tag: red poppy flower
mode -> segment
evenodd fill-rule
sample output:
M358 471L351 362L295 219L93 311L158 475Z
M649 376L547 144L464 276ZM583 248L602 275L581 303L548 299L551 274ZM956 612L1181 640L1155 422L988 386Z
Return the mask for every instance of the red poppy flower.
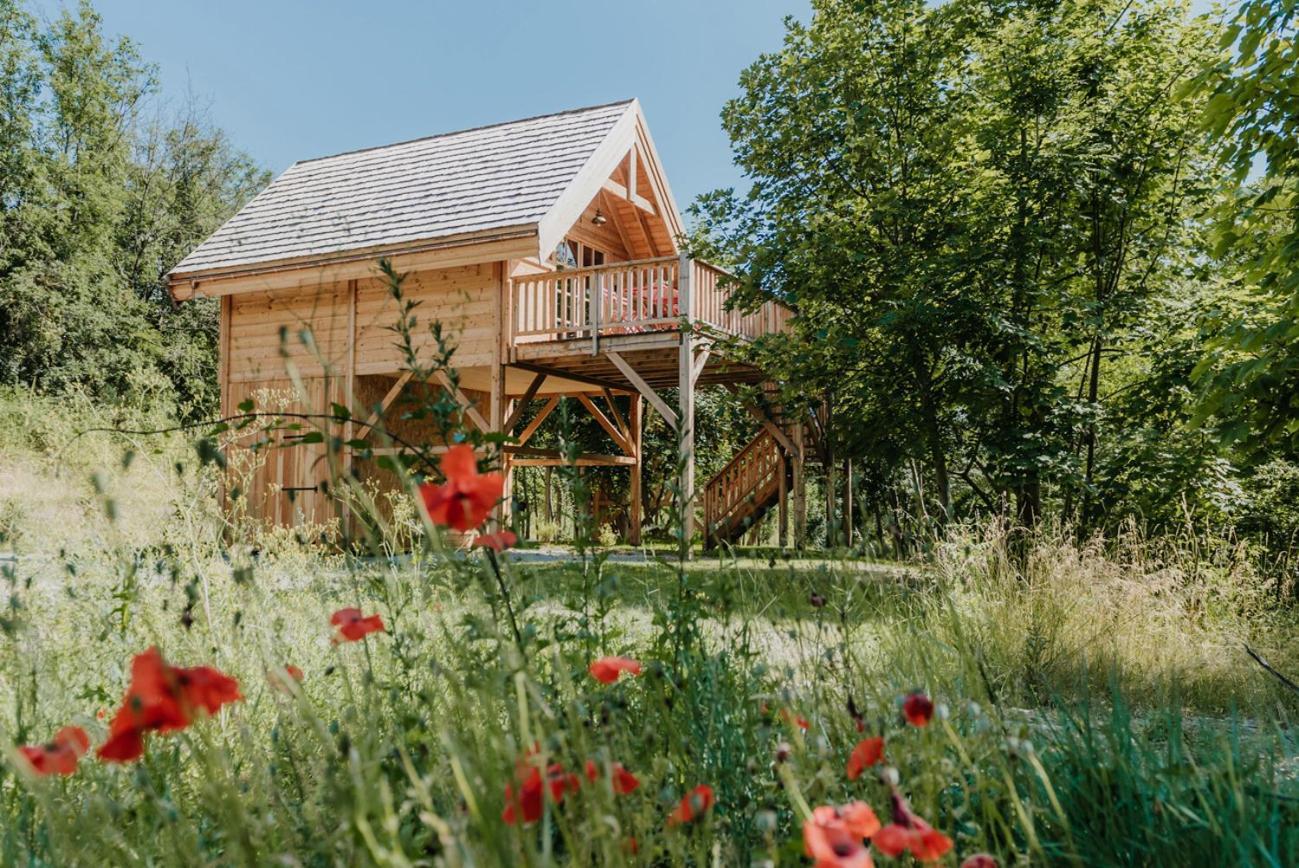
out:
M61 774L70 775L75 772L79 759L89 750L89 738L82 728L75 726L68 726L58 731L50 742L39 745L23 746L18 749L37 775Z
M907 722L916 727L923 727L929 725L934 712L934 704L928 696L920 692L913 692L904 699L902 709Z
M356 608L346 608L336 611L331 617L330 622L336 629L335 643L342 641L357 641L371 633L384 631L385 627L380 615L363 616L361 610Z
M473 449L464 443L450 448L441 458L440 467L446 481L441 485L426 483L420 486L420 493L430 520L435 524L463 532L479 527L501 497L504 489L504 478L500 473L479 474Z
M805 852L813 861L816 868L872 868L873 862L865 840L880 831L880 821L867 803L858 801L841 807L823 806L816 808L803 827Z
M879 831L872 839L874 846L887 855L896 857L908 850L917 861L936 861L952 849L953 843L949 837L933 828L911 810L905 798L895 790L892 796L892 823Z
M640 781L619 762L614 762L610 768L613 791L620 795L629 794L639 787ZM585 773L588 780L593 783L597 781L600 775L597 764L592 760L587 760L585 767Z
M169 666L154 646L133 659L131 681L121 707L110 722L108 739L97 751L99 758L109 761L125 762L140 758L143 752L143 735L147 732L169 732L183 729L191 723L196 713L215 714L224 704L242 699L236 681L213 668L204 666L186 668Z
M806 718L801 715L796 715L788 708L782 708L780 713L782 718L786 723L790 723L805 731L810 728L810 723Z
M473 542L473 547L486 547L498 553L517 545L517 537L515 533L509 530L503 530L496 533L488 534L480 534Z
M983 853L979 853L966 858L961 864L961 868L998 868L998 862L993 856Z
M691 822L709 811L714 803L714 794L712 788L708 785L704 784L698 786L684 796L679 804L668 817L668 825L673 825Z
M597 659L591 663L589 669L590 674L599 681L605 684L611 684L617 681L621 672L627 672L634 676L641 675L642 667L638 661L630 658L618 656L610 656Z
M882 760L884 748L884 738L876 736L868 738L861 741L855 746L850 755L846 767L846 775L849 781L857 780L864 770L875 765Z
M507 784L505 788L506 806L502 813L502 820L509 825L516 824L521 814L524 824L536 822L542 816L544 792L549 789L552 801L559 803L566 792L578 790L579 782L576 775L566 772L561 764L554 763L547 768L544 783L540 769L521 763L517 773L520 783L517 799L513 785Z

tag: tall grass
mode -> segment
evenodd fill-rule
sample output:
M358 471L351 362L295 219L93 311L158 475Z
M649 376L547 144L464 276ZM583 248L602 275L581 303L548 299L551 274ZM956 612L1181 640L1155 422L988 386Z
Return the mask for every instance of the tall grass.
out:
M1297 661L1290 614L1271 610L1266 589L1243 569L1133 536L1081 546L1060 535L1011 544L994 528L955 530L928 563L899 568L831 560L622 563L594 548L580 562L540 565L458 552L432 531L409 558L359 557L316 548L283 533L239 545L226 544L211 477L183 437L127 444L90 434L76 453L59 452L76 427L75 413L32 403L29 418L58 436L33 437L19 424L0 433L0 478L25 480L3 492L17 507L3 574L7 603L0 621L0 745L39 743L67 722L82 725L98 743L126 684L131 656L154 644L178 664L210 663L238 679L245 698L178 734L154 737L142 762L121 767L84 758L75 776L39 778L7 748L0 763L0 858L6 864L382 864L387 865L800 864L802 806L865 799L885 818L894 775L916 810L955 841L948 863L985 850L1005 864L1292 864L1299 856L1299 804L1288 725L1295 698L1239 651L1244 640L1262 647L1283 670ZM534 824L505 823L506 785L518 788L521 771L559 764L582 782ZM381 613L388 631L356 643L331 643L330 613L346 605ZM846 755L864 734L886 737L886 768L847 781ZM586 669L604 654L634 655L646 666L642 676L602 685ZM693 823L668 824L679 799L699 783L713 786L717 804ZM939 704L933 722L922 729L902 722L898 702L912 690L926 690ZM641 780L634 793L615 794L605 772L618 761ZM305 671L300 687L284 681L287 664ZM588 759L601 771L593 784L583 774Z

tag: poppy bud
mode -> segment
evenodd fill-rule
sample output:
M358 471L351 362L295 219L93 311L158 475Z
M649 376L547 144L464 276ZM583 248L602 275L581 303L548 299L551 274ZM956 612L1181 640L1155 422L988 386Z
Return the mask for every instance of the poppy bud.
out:
M788 742L782 741L776 746L775 757L777 764L785 763L789 758L792 750L791 746Z
M812 607L820 609L826 605L826 598L818 592L812 592L809 597L809 602Z

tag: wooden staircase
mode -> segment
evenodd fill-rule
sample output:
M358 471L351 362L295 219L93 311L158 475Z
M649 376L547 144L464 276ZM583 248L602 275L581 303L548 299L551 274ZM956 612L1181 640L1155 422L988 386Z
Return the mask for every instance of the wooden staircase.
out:
M756 417L765 420L757 435L720 471L709 480L703 489L704 533L705 548L710 548L723 543L734 543L765 516L768 511L779 504L782 493L791 493L793 481L792 453L787 452L787 446L803 450L805 461L809 458L807 444L812 432L805 422L791 420L780 403L777 387L772 383L763 383L761 407L749 407ZM772 427L784 433L785 445L772 433Z
M720 471L709 480L703 491L705 546L711 548L724 542L733 543L746 531L752 527L779 501L783 477L789 472L779 442L764 428Z

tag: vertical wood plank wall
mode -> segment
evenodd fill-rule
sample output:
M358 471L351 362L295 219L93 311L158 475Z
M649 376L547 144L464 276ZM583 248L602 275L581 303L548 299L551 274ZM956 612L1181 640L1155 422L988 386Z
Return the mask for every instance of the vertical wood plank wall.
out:
M240 294L222 298L219 374L222 414L235 414L240 403L252 397L259 411L328 414L334 401L362 411L352 403L358 377L395 373L405 366L395 331L399 308L382 276L321 284L309 289ZM500 358L499 330L502 268L496 261L409 274L402 288L406 298L420 302L415 310L414 345L422 358L431 358L437 350L428 329L433 320L442 322L444 335L457 347L453 363L460 369L493 366ZM229 457L234 473L228 485L241 485L250 517L285 526L334 519L334 503L314 489L329 476L324 444L265 450L254 456L246 449L232 449ZM248 435L236 444L246 446L256 438ZM335 434L347 436L341 425Z

